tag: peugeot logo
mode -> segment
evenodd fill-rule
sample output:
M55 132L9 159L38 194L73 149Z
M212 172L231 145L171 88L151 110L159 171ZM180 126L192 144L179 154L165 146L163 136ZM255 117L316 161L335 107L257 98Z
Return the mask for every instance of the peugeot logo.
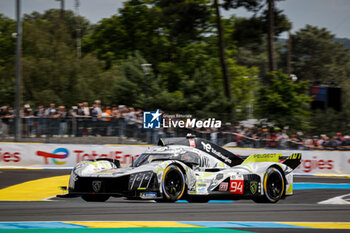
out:
M99 192L101 190L102 182L100 181L96 181L96 180L92 182L92 187L95 192Z

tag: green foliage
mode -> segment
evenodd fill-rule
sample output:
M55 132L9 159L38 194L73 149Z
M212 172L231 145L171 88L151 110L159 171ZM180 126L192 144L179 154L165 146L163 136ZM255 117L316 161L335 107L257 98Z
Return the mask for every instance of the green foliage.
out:
M0 100L0 104L10 103L10 104L14 103L14 87L15 73L14 69L15 53L15 38L12 37L12 33L15 32L15 22L11 19L4 16L0 13L0 96L1 96Z
M83 43L84 51L96 53L99 59L106 61L106 68L109 68L116 62L126 58L130 52L139 51L143 54L145 54L148 61L155 65L166 55L167 39L162 35L164 33L161 27L160 17L161 13L158 7L149 8L144 1L135 0L133 1L124 2L124 7L119 10L119 14L115 15L110 18L106 18L99 22L94 29L92 34L85 38Z
M104 90L108 89L113 80L106 76L103 72L103 64L91 55L87 55L80 59L76 58L75 41L72 29L72 25L66 26L79 19L74 19L71 12L65 12L66 21L61 21L60 17L59 10L49 10L43 14L35 13L31 15L26 15L23 27L23 97L24 101L36 104L41 103L46 105L52 102L70 106L82 101L89 101L91 102L97 98L107 101L109 96Z
M292 37L293 47L292 51L293 69L293 73L297 75L298 79L304 80L308 80L313 84L322 84L326 85L332 82L341 87L343 95L342 94L343 106L346 108L350 107L350 86L349 82L350 72L350 57L349 50L345 48L343 44L334 41L334 35L332 34L324 28L322 29L308 25L306 27L296 32Z
M199 0L187 1L183 0L179 1L167 0L158 0L155 5L162 9L161 14L160 22L168 29L169 35L172 41L179 45L184 45L190 41L194 41L200 39L202 33L209 27L210 13L210 8L207 0Z
M116 15L102 20L96 25L91 25L84 17L76 17L72 11L65 11L63 20L60 16L60 10L49 10L43 13L34 12L24 16L23 31L23 101L33 104L42 103L46 105L52 102L69 106L84 101L90 102L99 98L103 104L122 104L148 110L159 108L170 113L187 113L202 117L213 117L230 121L243 120L252 116L251 111L253 105L256 117L265 118L281 127L288 125L293 129L312 130L318 133L325 130L334 121L339 122L329 127L330 132L335 132L339 128L346 128L348 115L347 111L337 113L332 111L312 113L311 121L309 109L310 98L305 93L308 88L305 82L292 82L290 78L280 72L271 73L265 78L267 69L266 32L267 28L266 11L261 11L265 6L263 0L225 0L219 3L221 7L235 9L243 7L256 13L253 18L239 18L234 16L222 20L227 68L230 75L230 87L233 100L229 102L224 94L223 80L219 57L217 32L212 0L127 0ZM341 44L334 42L334 36L325 29L308 26L293 35L293 69L299 80L318 81L322 83L333 81L343 88L344 109L350 108L350 54ZM8 103L12 104L14 100L14 76L15 40L12 36L16 22L0 14L0 86L1 104ZM281 10L275 10L276 25L275 36L290 29L291 24ZM76 27L79 23L83 44L83 55L79 60L76 56ZM282 66L285 60L282 44L276 41L277 59ZM151 62L152 68L149 74L145 75L142 64ZM229 117L230 111L234 115Z
M328 82L333 81L339 84L343 81L348 79L349 73L350 55L344 45L338 42L334 42L334 36L324 28L321 29L308 25L306 27L296 32L292 37L293 45L292 56L293 54L293 66L294 72L298 77L299 79L306 80L310 80L311 82L318 81L324 84Z
M290 77L280 72L273 72L268 75L269 84L260 88L258 92L257 104L257 108L255 112L259 118L264 118L280 127L287 126L287 125L294 129L305 129L309 128L309 120L310 112L308 111L311 98L304 93L308 89L307 82L302 82L296 83L292 81Z

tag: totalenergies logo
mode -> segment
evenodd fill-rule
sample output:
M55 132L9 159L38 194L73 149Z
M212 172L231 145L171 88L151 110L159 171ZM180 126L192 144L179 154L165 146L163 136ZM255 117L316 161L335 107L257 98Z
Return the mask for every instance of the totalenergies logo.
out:
M69 155L69 151L65 148L57 148L51 153L46 152L42 151L37 151L36 155L44 157L44 161L46 165L47 164L49 163L49 158L51 158L51 160L54 164L58 165L62 165L66 164L66 161L59 161L56 159L64 159L68 157Z

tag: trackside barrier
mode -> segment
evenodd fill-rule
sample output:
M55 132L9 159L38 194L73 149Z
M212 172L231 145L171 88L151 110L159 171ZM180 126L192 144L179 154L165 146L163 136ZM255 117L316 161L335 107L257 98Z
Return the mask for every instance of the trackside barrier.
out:
M284 150L262 149L255 149L233 148L225 148L238 155L262 154L273 153L280 153L284 156L289 156L294 153L302 153L302 159L301 163L299 167L295 169L294 174L307 175L343 175L347 176L350 175L350 151L328 151L306 150Z
M120 160L122 166L128 166L131 162L133 157L135 158L147 149L150 145L108 145L64 144L18 143L0 143L0 167L39 168L68 169L73 167L76 163L87 159L108 158ZM350 151L323 151L283 150L261 149L232 148L225 148L238 155L245 156L252 154L281 153L285 157L297 152L302 154L302 164L295 170L295 174L310 175L350 175Z
M108 145L64 144L18 143L0 143L0 167L15 167L38 168L46 168L63 169L72 168L77 163L83 160L91 159L106 158L116 159L120 160L122 166L131 165L132 157L136 158L140 154L146 150L148 146L130 145Z

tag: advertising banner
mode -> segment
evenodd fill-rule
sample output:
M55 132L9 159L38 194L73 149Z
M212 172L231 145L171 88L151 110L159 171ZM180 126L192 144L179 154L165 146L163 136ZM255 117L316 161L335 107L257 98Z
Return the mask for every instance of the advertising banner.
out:
M285 156L289 156L295 153L302 153L302 158L301 163L299 167L295 169L294 174L300 174L307 175L305 174L314 175L350 175L350 151L328 151L306 150L283 150L261 149L253 149L231 148L225 148L233 153L244 156L254 154L277 153L281 153Z
M132 157L135 158L147 149L150 145L99 145L63 144L19 143L0 143L0 167L15 167L38 168L46 168L63 169L71 168L77 163L83 160L89 159L106 158L116 159L120 160L122 166L126 166L130 165L132 161ZM238 155L246 156L253 154L276 153L282 153L284 157L296 153L302 153L302 164L295 170L295 174L312 175L350 175L350 152L344 151L313 151L309 150L305 151L293 150L250 149L234 148L225 148Z
M124 166L131 164L132 156L135 158L140 154L147 149L147 146L121 145L92 145L70 144L46 144L24 143L0 143L0 167L17 167L40 168L58 168L56 169L72 168L77 163L83 160L91 159L106 158L116 159L120 160L121 165Z

